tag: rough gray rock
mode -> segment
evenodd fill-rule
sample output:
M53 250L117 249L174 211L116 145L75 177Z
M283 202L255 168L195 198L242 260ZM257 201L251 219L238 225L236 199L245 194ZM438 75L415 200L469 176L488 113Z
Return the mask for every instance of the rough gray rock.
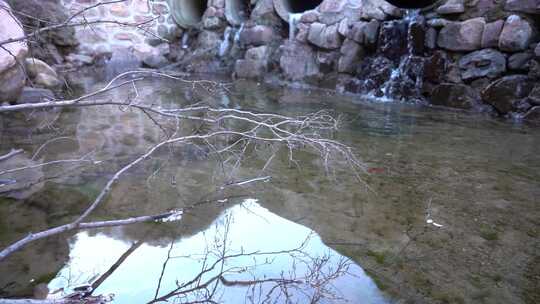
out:
M283 52L280 61L280 67L286 77L291 80L303 80L308 78L317 77L319 74L319 69L314 51L307 45L294 42L287 42L282 47Z
M528 21L517 15L510 15L506 20L501 33L499 41L499 47L502 51L513 52L521 51L527 49L532 40L533 30L532 26L530 25Z
M509 57L508 62L508 68L511 70L524 71L528 70L528 63L534 56L532 52L519 52L521 53L516 53Z
M265 63L260 60L242 59L236 61L235 68L235 75L240 78L259 78L263 77L266 71Z
M38 74L43 73L48 74L52 76L57 78L58 76L55 70L52 68L46 63L36 58L27 58L25 61L26 72L30 78L35 78Z
M433 91L432 96L430 99L430 103L434 105L444 106L448 107L466 109L471 109L477 103L478 97L473 89L469 86L461 84L444 83L435 87Z
M312 23L310 26L308 36L307 38L309 42L321 48L328 49L338 49L341 45L342 39L338 32L338 24L328 26L324 24L320 23Z
M43 87L47 89L56 89L62 86L62 82L56 77L52 75L45 73L40 73L36 75L36 76L33 80L36 85Z
M485 25L485 21L484 18L476 18L460 22L455 22L447 24L440 32L438 38L438 45L442 48L453 51L472 51L480 49L481 45L482 37Z
M465 81L483 77L496 78L506 71L506 57L500 52L493 49L485 49L474 52L462 57L459 61L459 67L461 71L461 78Z
M254 25L256 26L245 28L240 34L240 43L244 45L254 45L256 46L265 45L273 41L276 37L275 33L272 27L267 26L263 25Z
M152 54L148 54L150 55L144 57L142 61L145 66L152 68L161 68L166 66L170 63L169 62L166 57L160 54L156 54L154 53Z
M465 9L464 0L447 0L445 3L436 9L436 12L441 15L454 14L459 14L465 12Z
M364 49L359 44L352 40L346 39L343 44L340 50L341 56L338 62L338 72L343 73L349 73L351 74L355 72L358 67L359 62L364 55Z
M512 75L510 76L506 76L493 82L485 89L481 93L483 101L493 106L500 114L506 114L516 109L517 103L529 95L533 88L534 84L526 75Z
M540 14L540 2L537 0L507 0L505 6L505 10L525 13L536 14Z
M497 20L497 21L489 23L486 24L482 37L481 46L483 48L493 48L498 47L499 43L499 38L502 31L504 25L504 21L502 20Z
M532 107L523 117L523 120L531 122L540 123L540 106L534 106L536 107Z
M538 43L535 48L534 51L536 58L540 59L540 43Z

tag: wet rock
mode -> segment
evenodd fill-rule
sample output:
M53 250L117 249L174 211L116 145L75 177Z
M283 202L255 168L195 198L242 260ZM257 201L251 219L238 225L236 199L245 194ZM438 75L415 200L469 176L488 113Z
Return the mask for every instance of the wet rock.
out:
M377 57L368 57L361 61L360 66L357 71L358 75L358 80L354 80L344 86L346 90L353 93L365 93L372 92L379 97L383 95L381 89L386 81L390 78L394 64L391 60L385 57L379 56Z
M442 28L447 26L450 24L454 22L447 19L441 18L434 18L432 19L428 19L427 21L427 25L434 28Z
M276 39L275 33L272 27L261 25L254 25L256 26L245 28L240 34L240 43L244 45L254 45L256 46L265 45Z
M422 55L424 51L425 44L426 32L425 22L424 18L420 16L416 18L409 25L407 38L408 42L408 50L414 55Z
M347 37L349 36L350 28L351 30L351 25L348 18L343 18L338 25L338 31L342 36Z
M499 47L502 51L513 52L521 51L527 49L532 39L533 31L532 27L528 21L516 15L510 15L506 20L501 33L499 41Z
M540 106L540 85L536 85L529 95L527 99L528 101L531 105Z
M453 51L473 51L481 48L482 37L485 25L485 21L484 18L475 18L466 21L449 23L440 32L438 38L438 45L442 48Z
M433 83L439 83L443 81L446 74L447 65L448 61L447 56L443 51L435 51L434 54L425 60L424 67L423 76L424 74L424 80Z
M529 95L533 88L533 83L526 75L510 75L502 78L492 83L484 90L481 93L483 101L493 106L500 114L505 114L515 110L517 102Z
M270 55L270 47L266 46L258 46L260 47L255 47L250 49L246 51L245 59L252 60L267 61Z
M359 62L364 55L364 49L359 44L352 40L346 39L343 44L340 50L341 56L338 62L338 72L343 73L349 73L351 74L355 72L358 67Z
M506 57L500 52L493 49L486 49L474 52L462 57L459 61L459 67L461 71L461 78L466 81L482 77L496 78L506 71Z
M324 24L320 23L312 23L310 26L308 36L308 41L313 44L321 48L328 49L338 49L341 45L342 39L338 32L338 25L336 24L328 26Z
M447 0L445 3L436 9L436 12L441 15L454 14L459 14L465 12L465 9L464 0Z
M313 23L318 21L320 14L319 12L315 11L308 11L301 15L300 22L305 23Z
M529 70L528 75L531 79L533 79L540 80L540 62L536 60L530 60L527 65L527 69Z
M540 2L537 0L507 0L505 6L505 10L525 13L536 14L540 14Z
M437 31L435 28L429 27L426 32L425 41L425 47L429 49L434 49L436 48L437 40Z
M489 23L486 24L482 37L482 39L481 44L482 48L493 48L498 47L499 43L499 38L502 31L504 25L504 21L502 20L497 20L497 21Z
M280 67L286 77L291 80L301 80L318 76L319 72L319 68L316 59L316 55L312 49L312 48L307 45L295 42L286 42L282 47L282 55L280 59Z
M308 37L310 25L303 23L299 23L297 26L298 33L297 34L295 38L300 42L307 43L308 41Z
M54 99L55 98L54 94L51 90L39 88L28 87L24 87L20 96L17 102L18 104L27 103L37 103L49 101Z
M538 43L535 48L534 50L535 56L536 58L540 59L540 43Z
M522 52L520 53L516 53L509 57L508 62L508 68L511 70L524 71L528 70L528 62L535 56L530 52Z
M534 106L536 107L532 107L523 117L523 120L531 122L540 123L540 106Z
M361 21L353 23L348 33L347 37L361 44L364 44L368 46L373 46L377 43L377 39L379 34L379 29L380 23L376 20L371 20L373 21L365 22Z
M434 90L431 97L429 101L431 104L436 105L450 107L454 108L469 109L473 108L476 103L477 103L478 97L472 88L469 86L461 84L446 83L438 85Z
M378 44L378 48L379 52L388 58L393 60L397 60L407 53L407 23L403 20L398 20L396 21L390 21L382 23L379 35Z
M272 25L279 25L281 21L274 8L273 0L258 0L253 10L251 15L252 19L257 21L258 24L271 26Z
M317 54L317 61L319 65L319 71L325 74L330 74L330 73L335 71L340 55L338 52L327 52L319 51Z
M328 25L339 23L342 19L347 18L351 20L359 20L361 15L361 10L353 8L350 1L346 0L324 0L320 5L317 10L321 13L318 17L318 22Z

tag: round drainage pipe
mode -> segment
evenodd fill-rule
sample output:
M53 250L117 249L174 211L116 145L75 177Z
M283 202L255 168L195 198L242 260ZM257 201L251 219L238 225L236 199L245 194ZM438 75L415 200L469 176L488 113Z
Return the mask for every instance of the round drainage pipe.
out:
M183 28L193 28L198 26L202 19L202 17L207 8L207 0L166 0L168 1L173 18L178 25Z
M243 23L249 19L251 12L251 0L225 0L225 15L227 20L231 25L235 26L239 26Z
M284 20L288 22L290 14L297 14L305 12L317 8L324 0L304 0L300 1L296 0L273 0L275 9L279 16Z

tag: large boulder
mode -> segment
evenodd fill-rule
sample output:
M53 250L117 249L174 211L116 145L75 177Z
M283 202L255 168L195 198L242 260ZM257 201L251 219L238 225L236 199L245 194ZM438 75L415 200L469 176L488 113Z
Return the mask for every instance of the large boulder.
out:
M516 107L520 101L528 96L534 87L534 83L526 75L512 75L510 76L506 76L488 85L481 93L483 101L493 106L500 114L506 114L516 109Z
M283 52L280 61L280 66L285 76L289 79L294 81L307 79L319 76L319 68L317 63L316 54L310 46L304 44L293 42L287 42L282 47Z
M529 22L523 18L517 15L511 15L506 19L499 41L499 47L502 51L513 52L521 51L527 49L532 40L533 34L533 28Z
M477 103L478 97L474 90L468 85L448 83L444 83L435 87L433 91L430 99L430 103L434 105L465 109L471 109Z
M460 22L456 22L448 23L440 32L438 38L438 45L442 48L453 51L473 51L481 48L482 37L486 23L484 18L476 18Z
M25 76L22 64L28 52L27 44L23 41L10 43L3 45L0 49L0 101L12 102L16 101L24 86L25 82ZM24 32L21 24L12 14L8 9L0 9L0 41L4 41L8 39L14 39L24 37ZM10 8L6 3L0 0L0 6Z
M340 48L342 42L342 38L338 32L338 24L328 26L324 24L320 23L312 23L310 26L308 36L307 38L309 42L321 48L328 49L336 49Z
M357 70L360 60L364 56L364 51L363 47L354 41L347 38L344 42L340 50L341 56L338 61L338 72L343 73L348 73L353 74Z
M459 61L459 67L461 71L461 77L465 81L483 77L496 78L506 71L506 57L500 52L493 49L485 49L474 52L462 57Z

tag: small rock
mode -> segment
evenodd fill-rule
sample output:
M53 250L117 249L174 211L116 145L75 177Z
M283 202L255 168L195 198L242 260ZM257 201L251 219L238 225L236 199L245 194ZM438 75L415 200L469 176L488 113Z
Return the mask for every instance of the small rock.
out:
M264 61L268 60L270 53L270 48L267 46L261 46L257 47L251 48L246 51L245 59L250 60L260 61Z
M466 21L450 23L441 30L438 37L438 45L442 48L453 51L473 51L481 48L481 43L485 25L485 21L484 18L475 18Z
M436 48L437 40L437 31L435 28L431 27L429 27L426 32L425 43L425 47L429 49L434 49Z
M497 77L506 71L506 57L500 52L493 49L485 49L474 52L462 57L459 61L459 67L461 71L461 78L466 81L472 79L484 77L495 78Z
M54 93L51 90L47 89L27 87L24 87L20 96L17 102L18 104L29 103L37 103L49 101L55 99Z
M160 54L148 54L150 55L144 57L142 61L145 66L152 68L161 68L168 65L170 63L169 62L166 57Z
M506 114L514 110L518 102L529 95L533 88L533 83L526 75L512 75L510 76L506 76L492 83L484 90L481 93L483 101L493 106L500 114Z
M481 44L482 48L493 48L498 47L499 43L499 38L502 31L504 25L504 21L502 20L497 20L497 21L486 24L482 37L482 39Z
M499 49L503 51L512 52L522 51L527 49L532 39L533 31L532 27L528 21L516 15L512 15L507 18L500 36L499 43Z
M25 84L26 80L25 72L21 66L17 64L6 70L0 73L0 102L15 102L18 98Z
M70 62L79 65L90 65L94 63L94 59L93 57L81 54L69 54L66 58L68 62Z
M534 50L535 56L538 59L540 59L540 43L538 43L535 48Z
M532 53L530 52L519 52L521 53L516 53L509 57L508 62L508 68L511 70L525 71L528 70L528 62L534 57Z

